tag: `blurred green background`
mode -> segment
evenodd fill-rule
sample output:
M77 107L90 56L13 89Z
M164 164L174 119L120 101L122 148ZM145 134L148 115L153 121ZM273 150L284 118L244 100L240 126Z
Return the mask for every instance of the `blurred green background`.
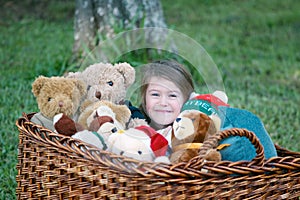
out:
M239 0L225 1L209 0L162 0L164 14L169 28L176 30L194 39L205 48L218 67L222 75L226 91L231 106L249 110L260 117L274 142L290 150L300 151L299 141L300 137L300 51L300 1L296 0L266 0L251 0L247 1ZM0 199L15 199L15 191L16 185L15 178L17 171L15 167L17 160L18 132L15 122L23 112L31 112L38 111L36 102L31 92L31 84L38 75L52 76L60 75L77 64L70 61L72 56L74 11L75 1L69 0L34 0L26 0L22 1L0 1L0 10L0 117Z

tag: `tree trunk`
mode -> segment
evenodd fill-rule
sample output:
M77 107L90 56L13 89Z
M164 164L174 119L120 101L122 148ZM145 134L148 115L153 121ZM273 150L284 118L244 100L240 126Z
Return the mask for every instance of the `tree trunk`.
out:
M76 0L75 23L75 27L73 53L76 59L86 55L90 51L96 47L99 43L107 38L111 38L115 35L125 30L130 30L135 28L154 27L167 28L164 17L161 4L159 0ZM157 40L153 34L146 40ZM157 37L162 37L158 35Z

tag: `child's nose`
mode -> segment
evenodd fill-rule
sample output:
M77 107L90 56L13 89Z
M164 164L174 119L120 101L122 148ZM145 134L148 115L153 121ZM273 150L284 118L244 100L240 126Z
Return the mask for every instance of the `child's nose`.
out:
M161 96L160 100L160 104L163 105L167 105L167 103L168 101L166 96Z

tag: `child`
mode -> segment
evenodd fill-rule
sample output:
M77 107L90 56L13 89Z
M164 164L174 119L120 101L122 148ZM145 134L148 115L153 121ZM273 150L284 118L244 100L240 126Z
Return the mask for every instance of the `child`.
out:
M170 145L171 139L171 126L181 111L182 106L192 95L194 91L194 86L191 75L182 65L175 61L171 60L163 60L152 63L146 65L142 72L143 77L141 84L141 89L142 101L140 109L145 116L150 126L166 137ZM275 147L272 141L259 118L249 111L228 107L230 106L219 106L218 108L222 122L221 125L221 130L224 130L236 127L237 128L244 128L254 132L263 145L265 152L265 157L268 158L277 156ZM248 139L237 136L224 139L221 143L231 144L229 145L231 146L221 151L222 159L232 161L251 160L255 157L256 153L255 149ZM225 96L224 101L227 102L227 96Z
M156 130L160 130L165 128L171 125L179 114L183 105L189 98L191 94L194 90L194 86L191 74L179 63L173 60L161 60L145 65L142 70L141 91L142 100L140 108L144 114L149 125Z

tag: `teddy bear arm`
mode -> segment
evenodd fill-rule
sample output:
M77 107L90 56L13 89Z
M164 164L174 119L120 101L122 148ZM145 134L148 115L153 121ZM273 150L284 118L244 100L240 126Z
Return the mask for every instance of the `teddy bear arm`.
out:
M107 146L105 145L107 144L105 140L101 139L101 137L99 134L97 137L96 133L92 133L92 132L87 130L83 130L83 131L78 132L74 135L71 137L80 140L86 143L94 146L100 149L106 150Z
M116 113L116 117L117 121L119 121L125 129L125 127L126 123L128 122L131 116L131 112L130 111L126 105L120 105L117 107L112 107L113 112Z
M172 163L187 162L193 158L194 157L198 155L198 149L186 149L184 150L180 150L172 153L170 157L171 164Z
M39 113L34 114L30 121L34 123L42 126L52 131L55 131L55 129L53 125L53 122L49 119L44 116L39 112Z
M214 149L210 149L206 154L204 157L205 160L210 161L221 161L221 156L220 152Z

